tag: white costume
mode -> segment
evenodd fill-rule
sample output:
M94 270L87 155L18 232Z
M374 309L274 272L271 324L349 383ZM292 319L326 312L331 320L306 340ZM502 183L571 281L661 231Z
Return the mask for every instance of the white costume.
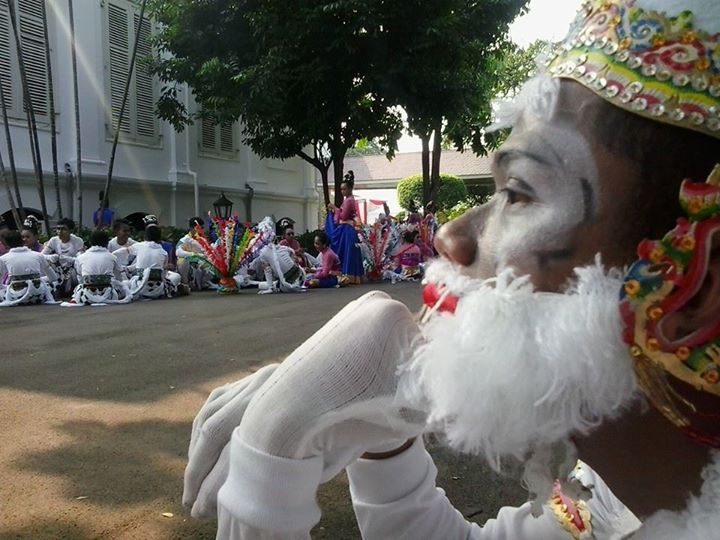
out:
M148 241L143 241L126 248L130 255L135 255L135 264L129 269L134 269L136 273L127 284L134 299L145 298L156 299L164 296L169 297L173 296L176 292L181 280L180 274L164 270L168 260L168 254L159 243Z
M122 280L121 274L122 268L119 264L117 258L104 247L93 246L76 258L75 265L80 281L73 294L73 301L75 305L95 304L126 303L131 301L132 297L127 286Z
M51 291L51 284L58 278L44 256L26 247L17 247L11 249L4 255L0 257L0 276L8 274L8 285L0 285L0 306L12 306L21 304L42 303L55 303Z
M134 261L134 256L126 249L138 242L130 237L124 245L120 245L117 240L117 237L113 237L108 244L108 251L116 256L121 267L125 267L131 265Z
M203 290L212 286L211 278L212 274L205 269L202 263L188 261L187 258L196 255L200 255L203 253L200 244L188 233L179 240L176 246L177 267L181 275L188 284L195 290Z
M274 292L279 289L282 292L298 292L302 290L305 279L305 272L295 261L295 254L292 248L275 244L268 244L262 251L260 255L252 264L256 271L256 275L260 275L260 270L264 271L266 281L265 286L259 286L261 294ZM276 286L275 279L279 281L279 287Z
M58 281L55 289L64 290L69 293L78 283L77 275L75 269L75 257L84 250L84 241L79 237L71 233L68 242L62 242L58 236L54 236L47 241L42 252L47 258L52 265L58 276Z

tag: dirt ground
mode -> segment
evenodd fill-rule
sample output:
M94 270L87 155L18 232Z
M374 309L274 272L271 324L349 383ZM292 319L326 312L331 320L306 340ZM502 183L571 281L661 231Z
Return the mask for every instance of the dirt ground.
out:
M192 419L212 388L237 379L270 362L281 360L347 302L370 290L367 286L290 295L259 296L248 290L232 298L205 292L168 301L143 302L122 306L71 309L54 306L35 306L0 310L0 501L0 539L196 539L215 538L215 520L195 521L181 505L182 479ZM517 504L525 495L514 480L497 477L478 461L438 448L432 450L440 470L440 482L459 510L481 524L503 504ZM319 497L324 517L313 533L313 538L339 540L359 538L347 492L347 479L342 475L324 486ZM378 286L417 310L420 303L419 285L411 284Z

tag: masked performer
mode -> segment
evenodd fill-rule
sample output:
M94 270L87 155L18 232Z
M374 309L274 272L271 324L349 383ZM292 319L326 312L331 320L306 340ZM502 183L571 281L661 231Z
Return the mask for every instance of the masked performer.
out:
M359 213L356 200L353 195L354 175L352 171L348 171L341 185L341 192L344 199L340 208L331 203L328 207L330 212L326 220L325 231L330 238L333 251L337 254L341 261L342 271L347 283L352 284L361 283L364 273L361 250L358 246L359 239L355 229L356 221L359 221Z
M5 235L5 240L10 250L0 257L0 276L7 275L7 285L0 284L0 306L4 307L24 304L55 303L51 291L51 284L58 278L43 255L24 247L21 235L18 231L8 231Z
M194 424L184 497L198 516L214 509L214 492L230 470L218 497L219 538L307 538L320 513L315 502L316 487L346 465L356 514L364 538L512 540L715 538L720 527L720 455L720 403L718 352L720 311L717 174L704 183L720 155L720 3L708 0L595 0L584 2L564 44L549 56L547 70L525 85L512 106L499 110L499 125L513 131L493 160L496 197L440 228L434 243L442 259L428 268L426 299L431 308L420 330L403 307L375 293L347 307L282 363L214 392ZM436 469L416 432L441 430L450 446L485 456L495 466L504 458L525 461L525 480L535 497L532 503L502 510L482 528L467 522L435 485ZM362 341L365 347L332 343L338 333ZM639 257L626 276L622 270Z
M294 251L289 247L273 244L269 244L263 248L261 254L253 263L256 275L262 273L265 277L265 282L258 285L258 294L270 294L274 292L302 292L305 279L305 272L297 262Z
M80 282L73 292L72 302L63 303L62 306L77 306L97 304L117 304L130 302L132 297L127 285L122 279L122 268L117 259L108 249L109 238L107 233L102 230L96 230L91 234L90 241L91 247L76 258L75 266Z
M56 288L56 293L64 297L69 296L78 282L75 266L75 258L84 248L84 243L82 239L71 232L76 228L73 220L64 217L56 223L56 236L51 237L46 243L42 251L52 266L58 277Z

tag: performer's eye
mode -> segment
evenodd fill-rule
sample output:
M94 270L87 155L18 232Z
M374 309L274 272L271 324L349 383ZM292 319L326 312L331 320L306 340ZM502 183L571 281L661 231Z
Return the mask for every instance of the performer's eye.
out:
M524 193L513 190L508 188L505 188L500 191L505 194L508 205L522 204L526 204L531 203L533 199L528 195Z

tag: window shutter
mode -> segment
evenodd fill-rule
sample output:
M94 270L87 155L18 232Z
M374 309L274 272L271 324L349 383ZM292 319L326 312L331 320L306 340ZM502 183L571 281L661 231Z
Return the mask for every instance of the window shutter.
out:
M139 38L136 61L135 70L136 108L135 107L137 134L141 137L154 137L156 123L154 113L154 90L153 77L145 61L146 58L152 55L151 34L151 28L150 21L144 17L141 25L139 13L135 13L134 18L134 30L139 33Z
M233 127L233 123L226 122L219 125L220 145L220 151L224 153L234 153L234 145L233 136L234 132Z
M201 148L205 150L216 151L216 125L211 119L203 118L201 122Z
M109 2L108 7L108 32L110 100L112 116L111 132L116 128L121 108L125 83L128 71L130 50L129 17L128 11L123 7ZM122 121L121 132L127 134L131 134L131 127L128 120L130 107L126 106Z
M42 12L44 0L17 0L17 10L23 57L28 85L34 111L37 116L48 116L48 98L47 61L45 51L45 43L43 29Z
M0 2L0 79L4 93L7 108L9 113L12 109L14 104L13 100L12 65L11 40L12 40L8 8L6 2Z

